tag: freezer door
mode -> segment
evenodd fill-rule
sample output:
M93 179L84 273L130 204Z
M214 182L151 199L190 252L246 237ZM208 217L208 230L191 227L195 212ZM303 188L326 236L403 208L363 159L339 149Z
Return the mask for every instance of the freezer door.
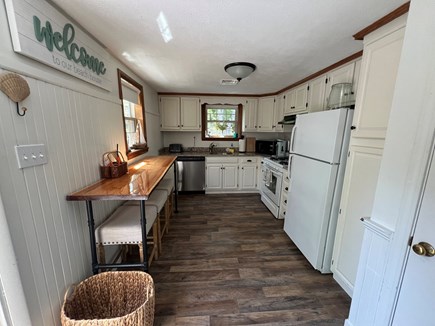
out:
M346 109L336 109L338 110L325 111L299 115L297 117L295 127L293 128L290 152L301 155L332 163L339 163L346 122L350 124L351 120L348 117L348 113L353 111Z
M327 237L334 239L334 234L328 234L336 178L338 169L338 165L332 165L315 160L294 155L291 155L291 163L290 188L288 192L287 207L284 225L284 230L314 268L323 272L329 272L329 266L330 262L323 262ZM328 265L326 269L322 268L324 264Z

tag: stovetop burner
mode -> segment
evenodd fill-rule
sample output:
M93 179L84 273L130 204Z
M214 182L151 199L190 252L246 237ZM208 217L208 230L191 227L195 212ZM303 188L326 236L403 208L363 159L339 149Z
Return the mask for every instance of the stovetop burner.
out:
M289 160L288 157L278 157L272 156L269 158L273 161L278 163L279 164L284 165L288 165Z
M266 159L271 161L275 166L278 166L285 169L287 168L289 160L288 157L278 157L280 158L273 156L266 158Z

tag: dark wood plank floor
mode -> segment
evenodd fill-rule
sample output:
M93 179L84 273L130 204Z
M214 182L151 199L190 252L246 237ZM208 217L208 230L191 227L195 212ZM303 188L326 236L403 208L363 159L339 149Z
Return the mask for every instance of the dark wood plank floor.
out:
M179 195L179 213L174 215L167 235L163 238L163 254L151 265L150 273L154 278L156 293L155 325L312 325L342 325L348 314L350 299L344 291L336 284L331 275L323 275L315 271L283 231L283 221L274 219L261 202L259 195Z

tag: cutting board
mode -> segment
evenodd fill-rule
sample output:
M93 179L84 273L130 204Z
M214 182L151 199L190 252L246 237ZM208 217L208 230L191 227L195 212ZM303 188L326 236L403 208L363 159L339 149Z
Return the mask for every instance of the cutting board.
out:
M255 148L256 138L254 137L246 137L246 151L249 152L255 152Z

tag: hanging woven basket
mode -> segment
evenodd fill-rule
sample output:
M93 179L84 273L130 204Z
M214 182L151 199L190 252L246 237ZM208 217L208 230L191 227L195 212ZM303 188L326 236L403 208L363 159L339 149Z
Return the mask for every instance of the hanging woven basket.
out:
M133 271L123 271L121 272L107 272L95 275L83 281L75 287L72 294L64 300L61 312L61 321L63 326L81 326L85 325L94 326L152 326L154 319L154 308L155 302L153 278L145 272Z

